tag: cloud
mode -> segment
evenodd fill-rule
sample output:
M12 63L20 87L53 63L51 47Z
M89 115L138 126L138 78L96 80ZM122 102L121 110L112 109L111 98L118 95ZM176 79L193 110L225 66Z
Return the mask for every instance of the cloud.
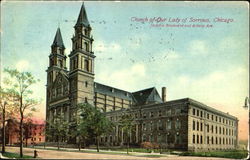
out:
M102 83L113 86L118 88L127 90L129 91L135 89L133 88L138 88L138 85L142 82L146 75L146 69L143 63L137 63L128 68L125 68L111 72L106 72L104 71L100 73L100 75L97 80L101 82Z
M30 65L30 63L26 60L20 60L16 63L16 67L18 71L24 71L28 69Z
M195 55L199 55L206 54L208 53L208 49L207 42L203 40L194 40L190 42L189 45L188 51L192 54Z
M212 72L209 74L199 78L192 77L187 75L182 75L177 78L173 84L178 84L173 90L173 95L177 95L178 98L188 97L196 99L205 103L206 104L213 104L221 109L234 112L234 106L241 106L246 95L248 95L249 86L248 85L248 70L240 66L239 66L234 68L230 68L226 70L216 71Z

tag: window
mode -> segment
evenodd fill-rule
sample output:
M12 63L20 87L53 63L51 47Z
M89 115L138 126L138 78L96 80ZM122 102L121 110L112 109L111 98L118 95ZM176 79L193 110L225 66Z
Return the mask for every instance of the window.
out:
M204 143L203 142L203 136L201 134L200 139L200 144Z
M212 134L214 130L212 129L214 129L213 126L212 124L211 129Z
M225 134L225 130L223 126L223 136Z
M203 131L203 124L202 121L200 125L202 126L200 126L200 130Z
M150 117L154 117L154 116L153 112L150 112Z
M209 119L209 113L207 113L207 119Z
M197 145L199 142L199 135L197 135Z
M88 83L89 82L85 81L85 87L88 87Z
M142 141L145 142L146 142L146 135L144 134L142 138Z
M146 129L146 125L147 124L143 123L143 128L144 132Z
M89 62L86 58L84 61L84 69L87 71L89 71Z
M207 144L209 144L209 136L207 136Z
M84 35L88 36L88 32L87 29L84 29Z
M171 124L172 126L171 120L168 120L167 123L167 129L171 129Z
M218 130L217 125L215 128L215 132L217 135Z
M171 109L169 109L165 112L167 112L167 116L170 116L171 114Z
M181 109L180 108L176 108L176 114L175 112L176 115L181 114Z
M193 121L193 130L195 130L195 121Z
M214 144L214 138L212 136L211 143Z
M197 110L197 116L199 116L199 112L201 111Z
M223 119L223 124L224 122L224 117Z
M218 140L216 136L216 144L218 144Z
M85 47L84 45L86 51L88 52L89 50L89 46L87 42L84 42Z
M178 118L175 124L176 129L180 129L181 127L181 122L179 120Z
M195 144L195 135L193 135L193 144Z
M219 134L221 134L221 127L219 127Z
M215 120L217 123L217 118L219 117L215 116Z
M39 141L41 141L41 138L39 138Z
M158 115L160 118L162 115L162 114L161 110L159 110Z
M153 130L153 122L151 120L150 126L150 130Z
M221 122L221 117L219 117L219 122Z
M175 136L175 143L177 144L181 144L181 137L177 131L177 134Z
M221 136L219 139L219 144L221 144Z
M209 125L207 125L207 132L209 132Z
M199 131L199 122L197 122L197 131Z
M158 130L163 130L163 124L161 120L159 120L158 125Z
M201 117L203 117L203 111L201 111L200 115L201 113Z
M195 115L195 109L193 107L193 115Z
M162 137L160 133L157 138L157 142L160 143L162 142Z
M63 61L61 60L59 60L59 67L62 68L63 66Z
M212 115L211 119L214 120L214 116Z
M88 100L86 96L85 99L85 103L88 103Z

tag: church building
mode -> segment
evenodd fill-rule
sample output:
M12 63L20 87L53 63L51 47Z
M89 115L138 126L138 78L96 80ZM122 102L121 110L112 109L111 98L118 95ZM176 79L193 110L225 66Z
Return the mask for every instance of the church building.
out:
M161 97L155 87L144 89L134 92L130 92L102 84L94 81L95 75L94 69L95 55L92 47L94 40L91 34L92 29L88 20L84 4L82 4L78 18L74 28L75 32L72 38L72 50L68 56L65 55L65 48L61 34L60 28L57 29L55 37L51 47L51 52L49 56L49 65L47 70L46 101L46 120L51 123L56 114L62 114L67 121L72 121L75 115L75 106L80 103L88 103L101 109L105 115L113 121L117 121L121 115L129 109L130 114L134 116L135 120L130 139L131 143L135 145L139 145L143 142L148 142L157 143L168 148L184 150L224 150L235 149L238 144L238 118L208 106L204 104L189 98L167 101L166 96L166 87L162 88ZM116 126L114 131L106 136L102 137L101 142L104 145L120 145L123 141L123 133L119 126ZM69 58L69 69L65 66Z

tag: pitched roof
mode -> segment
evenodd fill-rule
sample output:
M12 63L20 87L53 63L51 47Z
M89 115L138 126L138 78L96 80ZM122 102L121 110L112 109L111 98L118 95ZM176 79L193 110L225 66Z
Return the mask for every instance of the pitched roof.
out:
M120 98L133 101L133 98L131 93L123 90L119 89L109 86L105 85L95 82L94 85L95 86L94 89L95 92L107 95L114 97Z
M58 28L54 39L52 46L57 47L65 48L64 45L61 34L59 26Z
M142 90L135 92L132 93L132 94L136 101L136 105L141 105L151 103L161 103L163 102L158 93L155 87L151 87L153 88L150 88Z
M84 25L82 26L88 27L89 25L89 24L86 12L84 5L84 3L82 3L81 9L79 14L77 22L75 26L79 26Z

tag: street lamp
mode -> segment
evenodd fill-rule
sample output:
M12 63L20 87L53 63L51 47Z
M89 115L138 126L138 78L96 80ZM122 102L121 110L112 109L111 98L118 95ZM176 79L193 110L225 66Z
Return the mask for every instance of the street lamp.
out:
M249 113L248 115L249 117L249 121L248 122L249 125L248 128L249 126L248 130L249 128L248 133L248 155L247 159L250 159L250 138L249 140L250 136L249 133L250 135L250 112L249 103L249 99L247 96L245 99L245 103L243 107L244 108L248 109Z

